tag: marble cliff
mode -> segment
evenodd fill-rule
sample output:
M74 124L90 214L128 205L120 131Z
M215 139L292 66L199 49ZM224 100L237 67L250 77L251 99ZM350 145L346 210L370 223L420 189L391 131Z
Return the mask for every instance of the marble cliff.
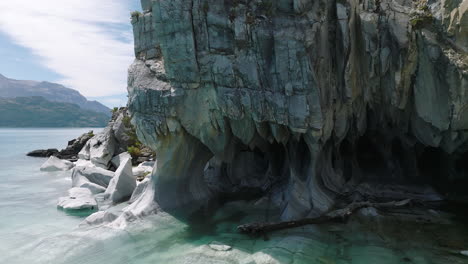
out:
M145 193L130 207L127 214L138 215L161 209L183 217L215 208L223 201L239 199L268 197L271 205L283 220L318 215L328 210L340 199L354 199L376 195L381 185L389 184L404 186L431 186L444 195L462 193L468 176L468 2L459 0L408 1L404 0L230 0L142 0L143 13L132 13L135 42L135 62L130 66L128 79L129 107L140 140L157 152L157 164Z

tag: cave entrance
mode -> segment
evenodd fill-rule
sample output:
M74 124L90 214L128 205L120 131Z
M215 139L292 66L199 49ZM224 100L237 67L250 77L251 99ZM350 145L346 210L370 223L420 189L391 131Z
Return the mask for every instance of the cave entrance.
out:
M388 178L389 172L389 168L387 168L387 163L381 150L375 141L375 139L373 136L366 134L358 139L356 147L356 158L360 169L362 173L365 178L382 178L383 175L385 179Z
M466 187L468 184L468 152L448 154L439 148L429 147L425 147L418 157L418 166L421 177L425 177L437 190L452 199L457 199L462 196L466 196ZM464 197L463 199L468 201L468 197Z
M208 163L205 168L205 180L211 190L216 193L222 201L241 200L248 200L257 198L263 196L272 189L282 185L286 186L285 182L289 179L290 171L289 160L287 154L286 146L275 142L251 148L242 144L230 161L223 161L214 156Z

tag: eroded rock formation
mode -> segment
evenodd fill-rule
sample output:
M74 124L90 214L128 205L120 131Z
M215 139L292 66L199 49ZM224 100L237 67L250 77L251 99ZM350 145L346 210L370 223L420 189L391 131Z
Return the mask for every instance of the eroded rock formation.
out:
M128 81L129 107L140 140L158 153L157 168L145 193L130 210L137 214L146 211L140 207L151 202L176 215L187 216L212 205L215 200L267 196L284 220L320 214L330 209L337 199L364 189L360 184L386 183L406 185L431 186L441 189L466 182L468 171L468 116L467 1L453 0L417 1L391 0L369 1L245 0L228 1L206 0L142 0L143 14L133 13L136 60L130 68Z

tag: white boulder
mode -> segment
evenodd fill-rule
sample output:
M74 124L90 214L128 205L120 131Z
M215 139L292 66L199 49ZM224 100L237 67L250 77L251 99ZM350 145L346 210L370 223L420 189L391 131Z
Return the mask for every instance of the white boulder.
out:
M74 187L68 191L69 197L63 197L59 198L57 206L65 210L85 210L83 209L94 210L98 208L97 203L90 190L85 188L78 188Z
M227 245L214 241L215 242L211 242L209 245L210 248L215 251L228 251L232 249L232 247L228 245Z
M111 163L117 168L121 165L122 161L126 161L127 159L131 159L131 155L127 152L124 152L112 158Z
M136 187L136 180L132 172L132 168L131 159L126 159L126 161L122 161L118 169L116 170L114 178L112 179L107 188L105 194L106 199L110 199L114 203L118 203L126 200L130 198L133 192Z
M98 167L103 169L107 169L107 166L105 166L101 164L95 164L93 163L89 160L82 159L78 159L75 163L74 161L75 166L78 167Z
M81 160L89 160L90 158L90 140L87 141L87 142L78 154L78 158Z
M107 187L114 176L114 172L97 167L76 167L73 169L72 176L72 185L74 186L78 186L79 182L83 180L81 177L87 178L86 179L90 182L96 184L103 187Z
M66 171L72 169L75 165L75 164L71 162L66 160L62 160L54 156L51 156L40 168L41 171Z
M108 126L100 133L96 135L90 139L79 153L78 156L79 159L90 160L94 164L101 167L103 166L107 167L108 163L112 158L114 154L116 145L114 135L111 126Z
M75 173L73 174L72 175L72 187L76 187L85 188L89 189L92 193L93 194L97 194L105 192L106 188L97 184L91 182L85 177L81 175Z
M109 162L112 158L114 154L115 148L115 139L111 127L107 127L101 133L90 139L90 160L95 164L99 164L107 166Z

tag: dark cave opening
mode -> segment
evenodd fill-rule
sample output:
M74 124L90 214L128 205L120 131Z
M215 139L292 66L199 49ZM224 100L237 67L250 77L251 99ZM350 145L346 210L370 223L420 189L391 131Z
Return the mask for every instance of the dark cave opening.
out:
M412 141L403 141L398 137L388 137L378 134L368 132L354 141L354 145L345 139L341 144L338 152L344 161L340 164L343 169L343 176L346 181L357 176L358 182L363 183L382 185L404 186L405 190L411 190L417 192L432 189L442 196L459 196L466 192L464 186L468 186L468 153L455 153L449 154L439 147L431 147L420 144L411 145L406 143ZM351 170L353 157L355 158L358 169L360 175L356 175L348 176L354 172Z
M444 178L440 176L443 174L443 165L442 163L444 159L444 154L441 149L430 147L425 147L421 153L418 156L417 163L420 176L427 179L434 184L440 183Z
M205 169L205 180L212 191L216 193L220 200L224 201L237 200L248 200L260 197L271 191L271 189L279 186L289 179L289 161L287 151L285 146L276 142L268 144L263 144L261 149L256 146L252 149L242 144L231 160L224 161L214 157L209 161ZM301 155L304 153L299 149L297 155Z
M390 173L387 163L381 150L375 141L375 139L372 135L366 134L358 139L356 145L355 153L358 165L362 173L364 178L382 178Z
M418 167L421 177L426 177L433 187L437 189L438 191L451 199L457 199L464 196L466 201L466 187L468 184L468 152L448 154L439 148L429 147L425 147L418 157Z

